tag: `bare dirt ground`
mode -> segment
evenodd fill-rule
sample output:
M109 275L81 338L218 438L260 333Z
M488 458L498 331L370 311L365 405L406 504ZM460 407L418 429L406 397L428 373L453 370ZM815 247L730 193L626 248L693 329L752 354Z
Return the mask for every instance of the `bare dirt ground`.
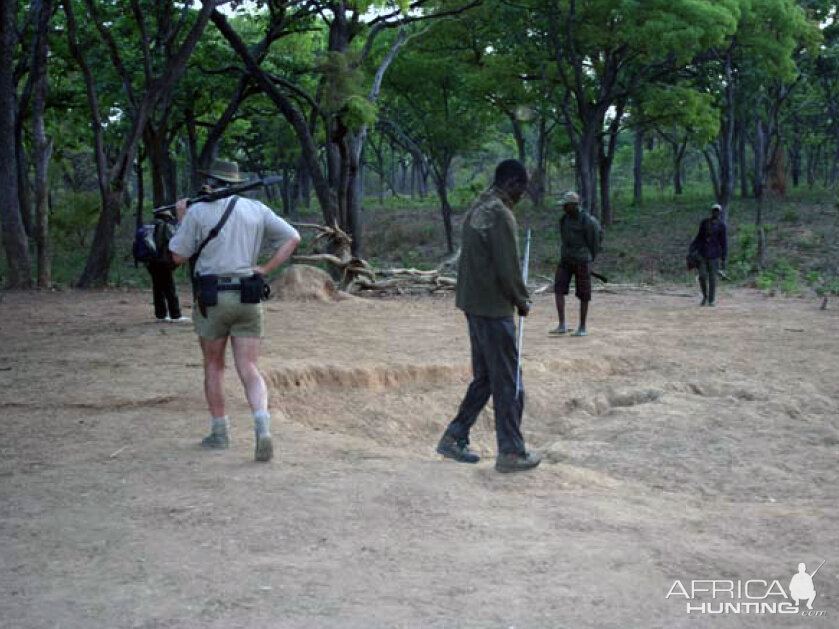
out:
M486 412L472 437L485 459L475 467L443 461L434 452L435 442L455 411L470 377L465 321L450 297L267 304L269 336L262 366L271 383L276 459L269 465L253 463L251 421L230 361L227 386L235 442L228 452L205 452L197 445L207 426L199 351L191 327L154 323L149 292L5 293L0 315L0 627L365 627L839 627L839 309L819 310L817 301L770 298L751 291L724 291L717 309L697 309L695 298L675 289L670 295L639 292L596 293L587 338L547 338L554 316L551 296L538 297L526 327L524 366L528 398L523 426L528 444L545 453L545 463L531 474L495 474L492 417ZM800 561L811 571L826 559L814 580L820 617L793 615L688 615L684 598L665 598L675 580L777 580L786 588Z

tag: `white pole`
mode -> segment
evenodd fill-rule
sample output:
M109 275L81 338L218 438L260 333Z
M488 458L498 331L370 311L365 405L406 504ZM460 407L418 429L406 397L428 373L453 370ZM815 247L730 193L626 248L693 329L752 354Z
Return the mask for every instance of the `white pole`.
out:
M519 324L517 348L516 383L515 396L517 400L521 389L521 362L524 328L524 318L520 314L519 319ZM529 260L531 237L531 230L527 229L526 240L522 273L522 280L526 286L528 279Z

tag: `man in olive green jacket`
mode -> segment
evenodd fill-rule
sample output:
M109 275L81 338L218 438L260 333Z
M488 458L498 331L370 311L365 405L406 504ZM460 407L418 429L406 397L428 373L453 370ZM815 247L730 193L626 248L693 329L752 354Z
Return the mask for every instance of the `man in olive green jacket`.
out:
M469 433L490 396L493 396L498 452L495 469L501 472L516 472L536 467L540 461L539 455L526 450L520 428L524 399L523 385L516 397L517 357L514 313L527 317L530 307L528 291L523 282L518 252L516 221L511 211L527 189L527 172L518 160L505 160L498 165L492 187L478 198L466 215L464 223L456 293L456 304L466 315L470 337L473 379L456 415L436 447L439 454L461 462L477 463L480 457L469 448Z
M580 318L578 328L570 335L579 337L588 335L586 324L588 309L592 294L590 266L600 251L601 232L599 222L588 213L580 209L580 197L574 192L569 191L564 196L562 202L563 215L560 221L561 258L556 271L554 286L555 301L559 320L559 327L549 330L551 336L559 336L567 333L565 318L565 297L569 292L571 278L575 278L575 293L580 302Z

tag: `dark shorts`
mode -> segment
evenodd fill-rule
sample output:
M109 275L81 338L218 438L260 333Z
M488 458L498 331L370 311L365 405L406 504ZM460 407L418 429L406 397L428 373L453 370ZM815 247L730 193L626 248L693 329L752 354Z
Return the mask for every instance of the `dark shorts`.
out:
M555 277L554 287L555 293L565 295L569 294L570 284L572 276L575 278L575 295L582 301L591 301L591 276L588 262L579 262L563 260L558 265Z

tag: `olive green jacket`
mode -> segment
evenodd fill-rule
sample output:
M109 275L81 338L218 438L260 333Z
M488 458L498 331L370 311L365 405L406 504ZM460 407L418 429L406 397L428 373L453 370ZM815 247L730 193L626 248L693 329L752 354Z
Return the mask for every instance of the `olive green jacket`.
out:
M491 188L480 196L468 211L464 220L456 292L456 306L469 314L497 318L511 316L529 300L529 294L524 284L519 260L516 222L505 194L496 188Z
M560 220L561 250L561 259L576 262L591 262L596 258L600 250L601 238L601 231L599 222L590 214L581 210L576 219L564 214Z

